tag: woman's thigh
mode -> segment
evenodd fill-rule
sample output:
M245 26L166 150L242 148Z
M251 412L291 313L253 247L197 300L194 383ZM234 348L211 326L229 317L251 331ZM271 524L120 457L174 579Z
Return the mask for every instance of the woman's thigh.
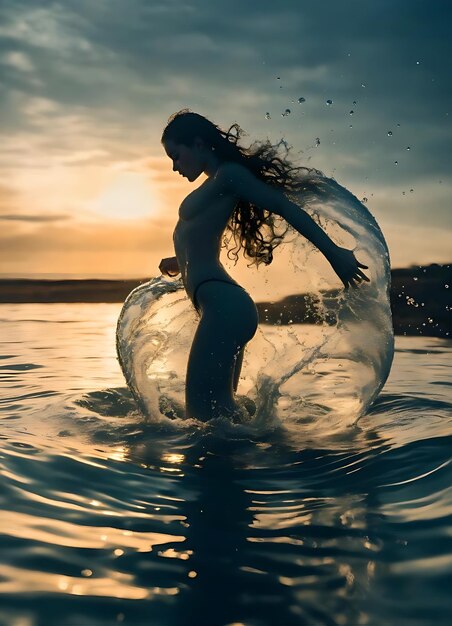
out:
M258 322L257 311L253 301L245 291L234 285L210 281L200 287L198 300L201 310L201 318L193 341L188 363L186 383L186 401L188 414L199 419L210 419L223 409L234 410L233 385L235 366L237 358L244 346L255 334Z

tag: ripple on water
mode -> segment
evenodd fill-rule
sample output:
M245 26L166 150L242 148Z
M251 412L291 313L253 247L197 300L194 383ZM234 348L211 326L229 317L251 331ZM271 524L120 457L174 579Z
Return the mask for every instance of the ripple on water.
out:
M450 426L451 402L447 375L451 344L437 340L400 338L394 369L383 394L358 425L339 436L316 438L314 430L290 432L277 425L249 429L219 423L203 429L175 422L145 423L127 393L119 371L107 370L106 379L83 383L82 377L115 363L114 344L108 354L113 309L105 308L106 347L78 343L81 324L66 324L60 346L52 338L36 337L32 352L9 357L13 361L44 366L14 371L20 379L5 384L10 398L2 405L0 519L2 563L0 583L0 619L10 626L81 626L110 626L115 623L202 626L237 624L264 626L311 624L389 626L445 626L449 621L451 557ZM69 345L78 349L65 362L57 358ZM55 375L50 396L43 373ZM79 321L93 309L83 308ZM96 322L102 328L102 316L97 313Z

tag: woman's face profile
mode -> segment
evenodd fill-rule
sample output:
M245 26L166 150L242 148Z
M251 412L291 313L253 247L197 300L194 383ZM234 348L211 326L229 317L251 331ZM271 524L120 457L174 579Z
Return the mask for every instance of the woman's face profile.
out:
M202 161L200 152L195 146L191 147L181 144L167 138L163 144L166 154L173 162L173 171L177 172L181 175L185 177L191 182L197 179L204 169L204 164Z

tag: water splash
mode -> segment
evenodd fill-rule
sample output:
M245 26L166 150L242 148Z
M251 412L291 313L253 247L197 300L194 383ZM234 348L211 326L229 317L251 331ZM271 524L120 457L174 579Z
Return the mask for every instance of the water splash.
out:
M256 402L257 411L250 426L268 428L282 425L290 430L323 432L329 434L351 425L368 410L387 379L393 358L393 334L389 298L390 270L388 249L378 224L362 202L333 180L308 173L298 191L287 195L311 215L329 234L337 244L354 249L358 259L369 266L370 283L344 292L327 261L310 243L291 228L282 243L275 251L273 264L255 269L241 259L234 265L224 253L221 261L231 275L246 288L258 305L260 317L260 328L247 347L238 392ZM152 421L184 420L185 372L191 343L199 319L186 295L181 280L172 281L159 277L139 286L128 296L120 315L117 327L117 351L124 375L141 411Z

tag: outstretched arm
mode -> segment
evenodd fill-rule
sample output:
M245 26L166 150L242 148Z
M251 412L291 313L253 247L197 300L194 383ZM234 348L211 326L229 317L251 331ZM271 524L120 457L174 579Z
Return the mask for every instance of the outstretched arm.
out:
M281 216L301 234L314 244L324 255L347 289L349 285L355 286L363 280L370 281L360 268L367 269L367 267L357 261L352 251L337 246L330 238L302 208L288 199L286 195L280 190L270 186L253 175L246 167L233 163L226 163L220 166L216 175L216 180L230 193L241 199L251 202Z
M368 269L366 266L358 262L351 250L337 246L325 232L316 223L307 213L296 204L292 202L283 194L284 199L283 210L280 215L299 232L315 245L324 255L346 288L350 285L355 286L364 280L369 282L368 278L361 269Z

